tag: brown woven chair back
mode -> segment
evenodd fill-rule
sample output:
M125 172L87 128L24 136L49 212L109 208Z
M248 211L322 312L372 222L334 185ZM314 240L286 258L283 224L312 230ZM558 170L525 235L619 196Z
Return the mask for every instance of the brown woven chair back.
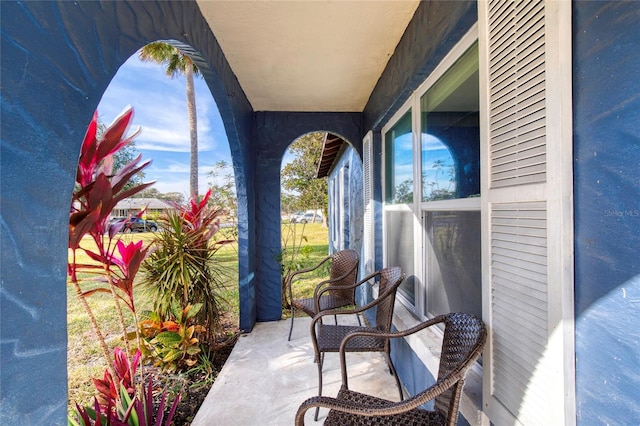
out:
M399 267L389 267L380 271L379 289L379 298L388 291L390 294L379 302L376 306L376 318L375 323L378 330L390 332L393 318L393 312L396 296L396 289L402 283L403 270Z
M354 330L345 336L340 351L342 380L343 384L336 398L317 396L308 399L300 406L296 415L296 426L304 425L305 411L316 407L316 419L319 408L330 408L325 425L337 426L350 425L440 425L455 426L457 422L461 396L466 374L481 354L487 337L486 329L481 320L473 315L464 313L451 313L432 318L405 330L393 332L369 331ZM411 335L438 324L444 324L444 333L437 381L426 389L400 402L386 400L349 389L346 365L346 352L349 348L349 342L358 339L364 341L368 338L400 339ZM427 402L435 400L435 411L422 408Z
M358 269L353 267L359 263L359 255L354 249L348 249L333 253L330 270L330 277L333 278L340 277L349 273L340 280L332 284L336 286L351 286L352 288L344 290L330 290L329 293L336 296L349 300L353 305L355 302L355 289L353 286L357 279Z
M475 355L479 357L479 343L481 348L484 343L486 331L482 321L472 315L461 313L454 313L442 316L445 327L438 373L438 380L442 379L446 376L452 373L463 365L468 358ZM458 390L456 385L441 394L435 398L435 407L446 418L450 418L452 414L452 403L455 404L455 415L457 415L459 400L459 396L454 395ZM469 368L471 365L467 363Z

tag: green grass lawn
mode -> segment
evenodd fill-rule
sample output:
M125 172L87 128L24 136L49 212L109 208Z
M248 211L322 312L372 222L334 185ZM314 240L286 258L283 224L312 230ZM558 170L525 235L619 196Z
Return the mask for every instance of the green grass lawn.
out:
M106 365L97 340L94 335L88 318L78 299L73 286L69 284L67 288L68 358L67 364L70 408L76 401L82 405L90 403L95 394L91 378L102 378ZM223 285L221 294L226 303L227 310L237 322L239 305L238 296L238 266L237 243L222 246L215 255L214 260L218 263ZM87 299L95 315L111 351L117 346L123 347L122 335L112 296L106 293L95 293ZM289 225L284 224L283 235L291 230L299 240L302 232L306 240L303 245L308 246L308 253L302 257L301 264L305 267L313 266L326 257L328 252L327 231L321 224ZM326 271L320 271L309 279L296 284L296 295L306 297L311 296L315 284L323 279ZM133 290L137 311L151 309L151 302L145 299L139 290ZM154 234L148 233L122 235L123 242L143 240L147 245L152 239ZM133 316L124 305L123 310L130 332L134 330ZM84 254L78 251L77 263L88 263L92 261ZM82 246L90 249L96 247L89 238L85 238ZM82 286L83 290L89 290L99 284L86 282ZM290 312L283 312L284 316L288 316ZM292 241L292 232L288 245ZM89 278L86 274L80 278Z

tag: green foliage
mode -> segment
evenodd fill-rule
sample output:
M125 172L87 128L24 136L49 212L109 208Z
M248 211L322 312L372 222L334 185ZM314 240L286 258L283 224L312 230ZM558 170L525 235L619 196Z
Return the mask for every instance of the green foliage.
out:
M313 249L309 245L304 245L308 240L304 233L307 223L298 225L290 223L282 223L282 232L281 251L278 256L277 260L281 267L282 279L281 283L282 287L282 306L286 309L290 308L291 301L288 298L287 284L292 273L303 268L304 261L308 258Z
M194 75L200 75L200 71L196 65L190 58L190 57L176 47L164 42L158 42L147 43L139 52L139 57L142 61L159 63L165 66L165 72L167 76L173 78L181 74L184 74L187 67L192 68Z
M425 171L423 171L422 179L423 193L423 201L432 201L450 199L456 197L455 186L456 188L455 168L453 164L447 164L442 160L437 160L432 163L432 168L435 172L433 180L427 181L427 175ZM445 172L448 177L446 188L440 188L440 184L441 180L440 175ZM427 192L424 191L428 188Z
M181 371L189 367L193 367L198 361L198 355L201 351L196 333L204 333L206 328L195 323L195 319L203 304L189 305L182 309L175 304L171 308L172 319L165 320L156 312L144 312L145 319L140 322L140 333L144 339L142 352L146 358L154 360L154 365L159 366L165 371Z
M393 202L400 204L409 204L413 202L413 180L405 180L396 187Z
M237 226L237 214L238 210L237 197L235 190L235 178L230 165L223 160L214 163L214 168L208 174L209 180L208 184L212 194L209 202L214 206L224 209L224 222L228 225L219 230L222 239L237 241L238 237Z
M185 198L184 195L178 192L174 192L162 193L158 189L154 188L148 188L142 191L132 198L154 198L172 202L180 204L184 203Z
M141 284L153 300L154 310L163 318L169 318L172 314L172 309L175 303L183 309L190 305L202 304L202 308L198 313L196 322L207 328L206 342L212 341L217 330L222 312L222 300L220 294L222 283L222 274L213 256L219 248L228 241L214 241L213 237L219 228L218 218L223 211L208 207L209 192L200 203L191 202L190 207L183 206L158 220L161 230L154 234L154 251L148 256L143 264L144 275Z
M224 209L226 214L230 216L237 217L237 199L235 189L235 180L233 172L229 164L222 160L215 163L213 169L208 173L209 181L208 183L212 193L210 200L213 205Z
M326 217L328 202L328 187L327 178L316 178L316 172L322 153L323 140L326 134L318 132L313 132L300 137L289 146L289 152L296 157L284 167L281 173L281 181L283 189L297 195L297 199L294 205L287 205L288 209L298 210L321 209Z
M198 381L191 384L190 388L196 389L205 388L209 389L215 380L215 374L214 361L216 354L216 352L202 346L198 362L194 367L187 371L187 375L194 377L199 377Z

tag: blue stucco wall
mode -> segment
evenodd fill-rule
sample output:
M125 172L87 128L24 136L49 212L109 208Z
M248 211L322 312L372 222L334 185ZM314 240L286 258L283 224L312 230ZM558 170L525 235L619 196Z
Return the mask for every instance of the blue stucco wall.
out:
M256 266L256 297L260 302L257 306L257 321L272 321L281 319L281 273L277 258L281 250L280 229L280 169L283 156L289 145L300 136L313 131L327 131L341 136L347 140L353 141L361 147L362 132L361 127L361 113L306 113L284 112L256 112L255 117L255 149L258 154L256 158L255 180L256 186L256 246L260 254L259 262Z
M596 2L574 1L573 33L574 37L574 186L575 208L575 287L577 420L580 425L621 424L638 424L640 420L640 5L636 2Z
M67 399L66 361L66 279L68 215L80 145L87 125L105 89L121 64L141 46L158 39L170 39L190 46L219 108L229 138L239 195L240 280L245 303L241 310L241 322L251 327L256 318L252 276L256 257L253 242L254 222L252 149L253 112L215 39L194 2L4 2L0 3L1 35L1 156L0 161L1 221L0 348L1 366L0 424L58 425L66 423ZM129 102L123 98L123 107Z
M361 279L365 274L364 269L363 239L364 219L363 188L363 171L362 160L355 149L351 145L347 144L339 158L335 162L329 174L329 217L333 215L332 205L338 198L331 183L333 179L339 179L340 170L345 169L348 197L342 206L345 223L344 234L340 236L342 245L336 246L331 238L333 222L329 219L329 252L333 253L344 247L356 250L360 255L359 275ZM356 298L362 304L366 304L371 295L369 286L357 288Z
M363 198L363 175L362 162L358 154L351 145L347 144L343 148L343 152L333 165L328 177L329 183L335 179L339 180L340 170L345 170L345 177L348 197L344 202L342 208L346 223L344 234L341 241L344 248L350 248L356 250L362 257L363 215L364 215ZM330 184L329 191L330 208L329 217L332 214L331 205L338 195L334 193L334 188ZM333 241L329 240L329 248L331 253L340 250L341 246L335 246ZM328 235L331 235L331 230L332 222L329 221L330 230Z
M371 95L363 112L365 129L379 130L401 106L441 61L444 57L460 39L477 21L477 1L424 1L419 5Z

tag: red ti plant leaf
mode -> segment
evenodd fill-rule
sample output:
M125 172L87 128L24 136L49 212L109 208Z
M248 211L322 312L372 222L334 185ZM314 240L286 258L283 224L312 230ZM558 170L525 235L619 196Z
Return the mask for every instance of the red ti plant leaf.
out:
M100 218L100 212L98 209L88 212L86 211L74 213L70 215L69 232L69 248L78 250L80 242L84 236L96 226Z
M113 176L111 180L114 194L118 194L122 190L132 177L148 166L151 162L151 160L147 160L141 164L138 164L141 159L141 154L134 159L130 162L125 165L119 170Z
M204 210L211 195L211 190L210 188L199 203L197 200L191 199L189 204L190 209L184 209L182 214L184 219L185 219L192 224L194 228L198 228L200 225L200 221Z
M117 266L121 273L121 278L114 279L114 285L122 290L127 296L129 300L125 300L131 310L134 311L133 300L133 283L140 266L148 253L149 247L144 248L142 240L136 242L132 242L126 245L120 240L116 243L117 252L110 257L111 263Z
M133 115L133 108L129 105L113 122L108 128L102 136L102 140L98 147L97 154L98 158L104 158L120 149L129 142L131 138L123 139L122 137L128 128ZM136 130L134 136L140 132Z
M93 178L93 172L97 164L96 160L97 144L98 143L96 138L98 114L96 110L86 132L82 145L76 179L77 182L83 187L90 183Z
M127 354L121 349L116 347L114 351L114 366L117 374L120 380L121 385L125 387L128 393L132 395L135 390L132 374L134 375L141 357L141 353L138 349L130 364Z
M126 353L117 346L114 351L114 365L115 371L118 377L118 383L125 388L129 395L133 395L135 391L134 381L132 375L134 376L141 357L139 349L130 363ZM97 398L102 408L114 407L119 396L117 391L118 387L109 370L105 370L103 379L93 379L94 385L98 393Z
M103 380L94 378L93 381L95 387L98 393L96 397L101 407L114 406L115 402L118 396L113 378L111 374L107 368L104 373Z

